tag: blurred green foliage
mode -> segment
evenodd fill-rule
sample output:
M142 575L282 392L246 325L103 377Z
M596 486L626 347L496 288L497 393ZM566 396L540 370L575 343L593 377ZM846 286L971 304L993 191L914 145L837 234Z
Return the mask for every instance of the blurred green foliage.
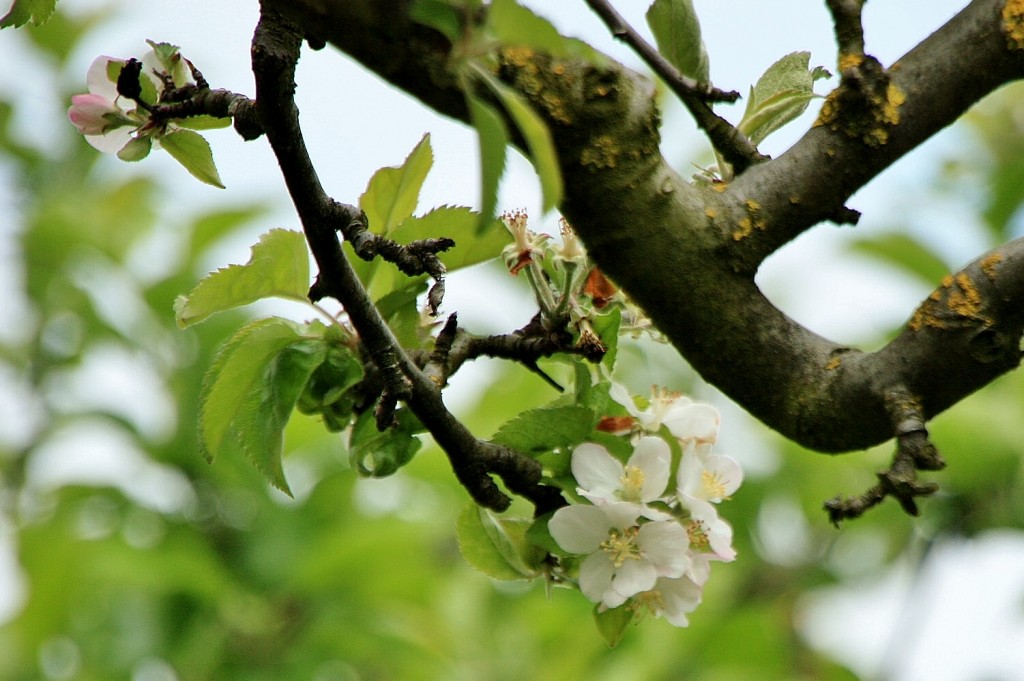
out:
M3 681L136 679L489 680L852 679L853 673L809 647L796 628L795 615L809 589L879 575L895 561L926 555L929 542L1024 524L1023 440L1024 378L1012 373L935 420L932 433L951 465L937 476L943 492L923 504L923 517L912 521L890 503L838 531L828 525L820 504L833 493L859 494L888 459L888 449L830 458L803 451L754 424L739 459L762 458L726 511L736 531L737 563L717 566L689 630L647 621L611 651L592 628L590 605L576 593L490 580L465 565L455 546L456 517L467 501L437 449L429 444L402 472L386 480L363 480L351 470L343 439L314 418L296 414L288 424L286 462L295 500L270 489L244 458L223 457L210 466L199 455L196 430L199 389L217 346L247 320L241 313L224 313L185 333L175 327L174 297L193 288L210 248L260 215L258 209L234 206L171 220L160 184L142 174L127 182L111 182L92 170L97 154L68 128L59 154L41 151L14 137L7 124L17 102L0 102L0 159L20 203L4 222L15 223L27 315L16 320L18 332L0 337L0 378L18 397L18 412L2 418L23 420L28 436L0 441L0 534L13 549L21 572L21 602L0 626L0 677ZM1024 170L1021 101L1004 92L968 119L978 145L957 162L982 200L977 209L993 243L1019 232ZM67 387L93 357L113 349L153 370L173 412L155 429L106 406L101 394L119 389L116 380L68 404ZM499 364L490 390L462 415L471 427L486 435L520 411L543 406L554 397L540 378L520 368ZM94 454L76 441L87 430L105 433L104 445L122 458L122 483L89 483L89 476L54 482L53 471ZM928 245L899 234L861 246L893 266L931 279L938 259ZM662 365L657 347L620 347L620 371L627 384L672 375L671 388L693 388L696 378ZM28 33L57 70L88 26L59 15L45 27ZM154 276L138 263L140 249L157 236L175 244Z

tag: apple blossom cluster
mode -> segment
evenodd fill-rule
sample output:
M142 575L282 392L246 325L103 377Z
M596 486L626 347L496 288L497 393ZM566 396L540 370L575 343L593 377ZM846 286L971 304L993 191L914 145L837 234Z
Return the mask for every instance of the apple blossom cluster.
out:
M160 110L161 105L169 104L196 90L196 71L188 60L182 57L177 46L149 41L151 48L141 60L116 58L101 55L92 62L87 73L88 93L73 95L67 115L70 121L91 146L102 152L115 154L121 161L134 162L146 158L153 149L163 148L191 174L201 181L214 186L223 187L216 169L208 142L194 130L230 126L230 119L190 114L186 117L176 118Z
M576 492L588 502L557 509L547 525L550 535L566 553L583 556L578 569L578 589L602 611L626 606L635 614L661 616L675 626L688 626L687 615L698 606L713 561L731 561L737 556L732 546L732 527L718 515L717 505L736 491L742 481L742 470L734 459L711 452L718 435L719 415L712 406L691 401L682 395L655 390L647 407L640 410L622 386L613 385L610 396L625 407L630 416L605 423L606 428L629 432L633 449L625 464L610 453L606 447L590 442L576 446L571 455L571 471L578 485ZM667 436L676 441L681 454L676 463Z
M146 104L156 104L165 84L182 87L193 82L189 70L175 48L172 52L152 43L152 48L141 60L139 99L130 99L119 93L117 83L123 68L131 61L102 55L92 62L87 73L88 94L72 95L68 116L72 123L93 147L104 153L115 153L124 160L134 157L144 146L147 150L166 131L153 123Z

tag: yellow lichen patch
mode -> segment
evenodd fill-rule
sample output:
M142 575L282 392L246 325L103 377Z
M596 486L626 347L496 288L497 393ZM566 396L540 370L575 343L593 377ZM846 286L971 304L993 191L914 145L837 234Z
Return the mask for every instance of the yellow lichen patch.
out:
M951 311L962 317L980 318L983 305L983 299L975 284L966 273L961 273L955 276L956 287L950 287L947 299L947 305Z
M717 215L717 212L712 208L706 208L705 211L705 215L709 218L713 220Z
M584 166L595 168L614 168L617 164L617 160L621 150L616 140L612 137L608 135L600 135L592 141L592 142L581 154L580 162Z
M501 56L504 62L521 69L537 69L535 61L536 54L534 50L526 46L512 46L510 47L504 47L501 51Z
M748 216L738 221L737 226L738 224L739 229L731 234L734 241L739 241L753 233L754 223Z
M572 119L569 115L564 98L549 92L543 92L540 96L540 101L551 118L556 121L567 125L572 123Z
M1010 48L1019 50L1024 49L1024 0L1007 0L1001 12L1002 24L1002 29L1007 38L1007 43Z
M799 205L802 201L800 197L795 195L789 197L789 201L791 205Z
M827 126L834 131L841 131L851 138L860 138L868 147L877 147L888 143L891 128L900 122L900 109L906 101L906 94L894 83L890 80L885 86L884 92L879 88L877 92L860 100L848 90L841 87L829 94L822 106L814 126Z
M1001 254L997 253L993 253L985 257L981 262L981 269L990 280L994 281L996 277L996 272L998 265L1002 262L1003 258Z
M909 328L916 331L926 326L942 329L980 323L987 326L993 322L985 312L985 301L975 282L965 273L944 276L939 288L932 292L929 296L915 312L908 324Z
M897 125L900 120L900 108L906 101L906 95L896 84L890 81L886 90L885 100L879 103L878 114L876 117L879 122L891 125Z
M900 120L900 108L906 101L905 93L891 81L887 86L885 97L878 97L873 100L873 115L875 124L866 131L862 137L863 141L869 146L875 147L886 144L889 138L889 127L897 125Z
M925 311L925 306L923 305L916 309L908 323L908 328L913 331L919 331L926 323L929 317Z
M823 125L832 126L838 117L840 107L838 103L838 94L841 90L837 89L829 93L823 103L818 116L813 125L815 127Z
M751 223L752 227L763 231L767 225L765 218L760 215L761 211L761 205L756 201L752 199L747 199L744 203L749 217L740 222L742 227L744 221Z
M840 72L851 69L855 69L863 63L864 57L864 53L845 53L847 54L839 54L838 65Z
M727 190L729 186L728 182L721 181L717 181L712 183L711 188L715 191L721 193Z
M839 356L835 356L828 361L825 366L825 370L830 371L837 369L841 364L841 359Z

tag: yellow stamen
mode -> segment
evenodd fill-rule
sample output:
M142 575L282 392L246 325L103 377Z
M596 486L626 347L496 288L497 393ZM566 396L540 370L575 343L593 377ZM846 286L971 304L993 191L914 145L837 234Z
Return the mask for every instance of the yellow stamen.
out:
M639 528L632 527L623 531L613 530L609 533L609 538L600 544L600 548L607 552L611 557L616 568L620 567L628 560L640 560L640 551L636 541Z
M726 486L724 481L715 472L704 470L701 475L701 484L706 494L707 498L725 498L726 494Z
M710 541L707 533L707 529L702 521L696 520L692 520L687 524L686 529L689 541L691 547L700 551L710 551Z
M620 479L621 489L619 495L624 501L639 502L643 499L641 495L645 479L644 471L638 467L627 465Z

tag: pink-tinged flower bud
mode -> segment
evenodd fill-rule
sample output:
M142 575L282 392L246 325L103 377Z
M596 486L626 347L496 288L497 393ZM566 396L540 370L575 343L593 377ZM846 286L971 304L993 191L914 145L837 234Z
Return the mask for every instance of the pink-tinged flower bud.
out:
M68 117L72 124L84 135L101 135L110 125L110 120L104 117L109 114L119 115L120 111L109 99L97 94L79 94L71 97L72 105L68 110Z

